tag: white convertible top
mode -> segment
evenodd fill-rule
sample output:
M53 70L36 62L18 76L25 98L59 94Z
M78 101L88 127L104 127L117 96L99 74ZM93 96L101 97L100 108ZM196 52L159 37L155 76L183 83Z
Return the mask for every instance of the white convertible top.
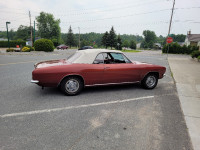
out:
M81 63L92 64L94 61L96 57L99 53L108 52L122 53L121 51L115 50L99 49L88 49L84 50L80 50L75 53L75 55L79 56L71 63Z

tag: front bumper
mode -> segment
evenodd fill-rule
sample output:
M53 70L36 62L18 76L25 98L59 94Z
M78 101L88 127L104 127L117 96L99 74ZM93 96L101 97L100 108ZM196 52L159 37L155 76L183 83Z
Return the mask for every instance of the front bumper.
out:
M31 80L31 83L36 83L36 84L40 82L37 80Z

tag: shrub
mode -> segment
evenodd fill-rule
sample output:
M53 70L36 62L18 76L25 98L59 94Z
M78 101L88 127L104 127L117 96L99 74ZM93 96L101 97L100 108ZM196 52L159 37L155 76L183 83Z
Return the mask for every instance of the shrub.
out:
M36 49L33 47L28 45L24 46L30 48L30 51L34 51Z
M191 54L193 51L198 50L198 47L194 46L189 46L191 45L187 46L185 44L182 48L178 43L171 43L173 44L169 44L169 53L178 54ZM163 53L167 53L168 49L168 44L164 45L164 46L162 50Z
M26 42L21 40L13 40L9 42L10 43L10 47L16 47L16 45L20 45L25 46L26 44ZM9 41L0 41L0 47L8 47L8 42Z
M194 58L198 58L200 55L200 51L198 49L197 51L193 51L191 54L191 57Z
M14 49L10 48L11 49L7 49L6 52L14 52Z
M25 45L22 49L22 52L30 52L30 48L26 46Z
M52 41L47 39L40 39L36 41L35 40L34 46L36 51L41 51L50 52L54 50L54 46Z
M200 61L200 56L197 57L198 61Z
M53 39L50 41L52 41L55 47L57 47L59 45L59 41L57 39Z

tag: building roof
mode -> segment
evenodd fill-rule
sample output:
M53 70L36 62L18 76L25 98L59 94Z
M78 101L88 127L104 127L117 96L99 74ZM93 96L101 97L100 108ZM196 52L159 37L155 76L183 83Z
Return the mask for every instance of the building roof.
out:
M88 49L84 50L80 50L75 53L78 57L77 59L72 62L75 63L83 63L92 64L96 57L99 53L108 52L122 53L121 51L115 50L99 49Z
M200 34L189 34L187 35L188 41L190 41L196 42L200 41Z

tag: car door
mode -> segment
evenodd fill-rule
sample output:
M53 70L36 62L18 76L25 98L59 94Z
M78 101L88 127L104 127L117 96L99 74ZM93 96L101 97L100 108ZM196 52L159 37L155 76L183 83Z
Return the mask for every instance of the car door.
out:
M85 69L84 70L85 78L87 81L86 85L87 83L87 85L102 84L104 83L103 79L104 73L104 61L103 63L104 59L103 61L104 58L102 53L100 53L100 55L99 53L95 59L93 64L87 64Z
M110 62L105 59L104 70L104 82L107 83L114 83L129 82L133 82L138 81L140 76L138 75L140 74L138 68L129 60L121 53L108 53L106 54L104 54L104 58L106 58L106 55L109 56L110 56L111 60Z

